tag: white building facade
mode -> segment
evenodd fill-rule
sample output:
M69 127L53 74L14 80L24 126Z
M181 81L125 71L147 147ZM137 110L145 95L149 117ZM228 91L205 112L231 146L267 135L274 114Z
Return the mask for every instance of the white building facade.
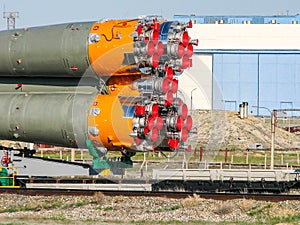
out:
M273 23L262 24L250 22L237 24L221 22L208 24L209 23L194 24L193 28L188 31L193 39L199 39L199 46L194 47L193 67L186 71L184 76L179 77L181 87L187 101L193 109L220 109L238 111L240 102L248 102L249 106L249 113L256 115L269 115L269 112L263 108L274 109L300 109L300 26L293 16L289 24L279 24L274 20L269 20ZM300 116L299 112L288 113L294 116ZM183 19L189 21L189 17Z

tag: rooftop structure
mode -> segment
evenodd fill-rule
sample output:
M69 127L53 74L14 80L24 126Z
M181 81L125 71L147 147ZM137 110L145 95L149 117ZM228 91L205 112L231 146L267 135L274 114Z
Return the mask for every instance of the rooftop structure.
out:
M299 14L295 15L285 15L263 16L211 16L205 16L190 14L192 15L175 15L174 18L175 19L182 22L187 22L191 20L195 23L200 24L233 24L296 24L300 23L300 16Z

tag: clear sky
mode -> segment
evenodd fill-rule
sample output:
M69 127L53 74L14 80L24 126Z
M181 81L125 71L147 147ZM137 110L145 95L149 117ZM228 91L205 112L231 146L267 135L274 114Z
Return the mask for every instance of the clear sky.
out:
M191 14L202 15L269 15L288 14L292 15L300 13L300 0L152 0L148 1L134 0L84 0L86 1L78 0L0 0L2 11L4 4L6 11L17 11L21 14L16 24L18 28L58 23L80 21L91 21L98 20L102 18L135 18L140 15L163 15L164 18L171 19L176 14L183 14L187 15ZM0 29L6 29L6 20L0 19Z

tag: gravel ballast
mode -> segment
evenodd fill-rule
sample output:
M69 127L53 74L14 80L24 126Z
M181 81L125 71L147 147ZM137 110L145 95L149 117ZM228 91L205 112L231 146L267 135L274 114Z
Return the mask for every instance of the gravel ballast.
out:
M100 193L93 196L32 196L14 195L0 194L0 199L2 203L0 207L0 224L223 224L227 222L230 224L268 224L271 219L285 224L298 224L296 223L283 223L291 221L299 221L300 201L288 201L275 203L241 199L226 201L208 200L196 195L185 199L172 199L156 197L127 197L121 196L113 197L105 196Z

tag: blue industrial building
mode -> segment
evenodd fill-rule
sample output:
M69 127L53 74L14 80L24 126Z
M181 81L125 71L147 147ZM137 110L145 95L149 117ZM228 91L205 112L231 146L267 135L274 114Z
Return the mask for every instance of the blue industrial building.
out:
M274 23L279 24L296 24L300 23L300 15L298 14L296 15L286 15L264 16L203 16L189 15L191 16L183 15L175 15L174 18L175 19L181 22L187 22L191 20L195 22L193 23L200 24L212 24L216 23L235 24L249 23L254 24L270 24Z
M214 86L219 85L223 94L225 110L239 111L239 103L248 102L250 106L254 106L265 107L271 109L289 109L300 108L300 54L293 52L271 52L265 52L247 53L243 52L235 53L214 53L213 68L214 82ZM213 108L218 108L217 100L213 98ZM268 112L260 112L259 107L258 109L254 109L251 111L257 111L258 114L266 113ZM216 93L212 96L218 96Z
M211 99L210 108L238 111L240 102L249 102L249 112L255 115L269 115L267 108L271 110L276 109L300 109L300 46L296 38L300 35L300 16L228 16L180 16L178 15L173 18L185 22L192 20L195 24L193 33L195 38L199 39L200 47L194 49L196 55L207 55L211 56L211 69L211 87L206 89ZM288 114L294 116L300 116L299 112L289 112ZM262 34L261 29L270 31ZM196 108L203 108L199 104ZM224 30L229 32L224 35Z

